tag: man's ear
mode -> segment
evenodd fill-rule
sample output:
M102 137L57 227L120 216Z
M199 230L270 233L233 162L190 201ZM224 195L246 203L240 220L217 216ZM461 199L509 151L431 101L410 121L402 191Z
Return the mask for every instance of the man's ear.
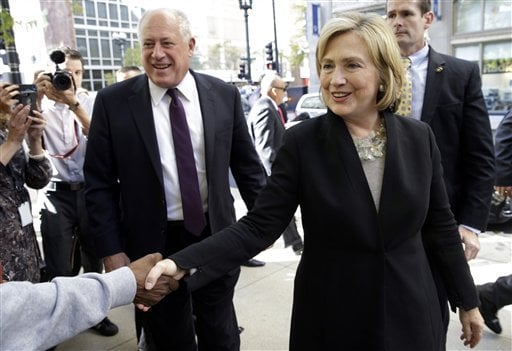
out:
M428 30L434 21L435 17L434 13L432 11L428 11L423 15L424 23L424 29L427 30Z

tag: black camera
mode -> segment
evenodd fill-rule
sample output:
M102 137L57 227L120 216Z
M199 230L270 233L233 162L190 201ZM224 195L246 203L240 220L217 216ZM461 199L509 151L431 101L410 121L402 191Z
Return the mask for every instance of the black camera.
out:
M31 107L30 116L33 116L32 110L38 110L36 103L37 91L36 85L32 84L20 84L18 89L20 93L12 98L18 100L18 103L24 105L30 105Z
M55 50L50 54L50 58L56 65L55 73L44 73L49 76L55 89L62 91L69 89L73 84L73 79L72 75L68 72L61 69L57 66L65 61L65 53L60 50Z

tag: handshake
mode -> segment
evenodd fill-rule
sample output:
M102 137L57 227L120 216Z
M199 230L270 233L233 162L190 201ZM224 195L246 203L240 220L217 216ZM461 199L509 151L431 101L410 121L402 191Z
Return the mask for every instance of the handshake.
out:
M129 264L129 267L132 271L136 279L137 289L136 295L133 302L137 305L138 308L147 311L152 306L156 304L167 295L172 292L178 290L179 286L178 280L168 275L160 275L152 280L155 284L146 285L146 279L148 275L157 264L162 261L163 256L159 253L153 253L145 256ZM182 277L183 276L175 277L179 279ZM150 289L146 289L147 286Z

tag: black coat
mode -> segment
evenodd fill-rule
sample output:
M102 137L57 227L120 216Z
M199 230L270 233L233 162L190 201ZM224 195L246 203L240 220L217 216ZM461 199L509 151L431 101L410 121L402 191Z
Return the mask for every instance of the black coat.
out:
M481 80L478 64L450 56L438 53L430 46L424 99L421 120L428 123L433 131L441 154L445 183L452 210L458 223L463 224L485 232L495 177L494 152L490 122L481 88Z
M496 170L496 186L512 186L512 109L504 117L500 123L496 131L495 140Z
M424 247L424 241L431 245L436 265L442 268L444 282L453 303L466 309L477 307L478 301L472 278L464 254L443 181L440 155L430 128L422 122L385 113L385 120L388 138L379 213L377 212L365 175L350 135L342 119L329 111L325 116L305 121L286 132L284 144L279 151L266 187L260 194L252 211L235 225L200 243L171 256L181 268L199 268L188 280L201 285L222 274L265 248L278 238L300 204L304 232L304 249L296 274L289 350L356 350L431 351L444 349L444 332L435 285Z
M99 91L95 103L90 131L84 168L86 183L86 194L91 230L95 237L97 253L102 258L124 251L133 260L152 252L165 252L167 224L167 218L161 161L154 124L147 75L142 75ZM229 170L233 174L241 194L248 207L252 206L259 191L264 185L266 176L250 138L241 105L240 95L235 87L212 77L192 72L197 86L204 127L205 162L208 185L208 215L212 234L234 222L236 217L229 181Z

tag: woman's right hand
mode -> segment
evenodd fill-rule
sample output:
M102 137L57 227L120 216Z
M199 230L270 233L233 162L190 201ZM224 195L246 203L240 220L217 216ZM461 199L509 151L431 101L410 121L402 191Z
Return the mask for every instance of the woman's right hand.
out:
M32 119L28 117L30 110L30 106L25 106L18 104L11 113L11 116L7 124L8 134L7 141L21 144L23 141L27 131L32 123Z
M8 83L0 83L0 111L7 113L11 113L12 106L19 102L13 98L19 94L18 87L20 86L16 85L12 85Z

